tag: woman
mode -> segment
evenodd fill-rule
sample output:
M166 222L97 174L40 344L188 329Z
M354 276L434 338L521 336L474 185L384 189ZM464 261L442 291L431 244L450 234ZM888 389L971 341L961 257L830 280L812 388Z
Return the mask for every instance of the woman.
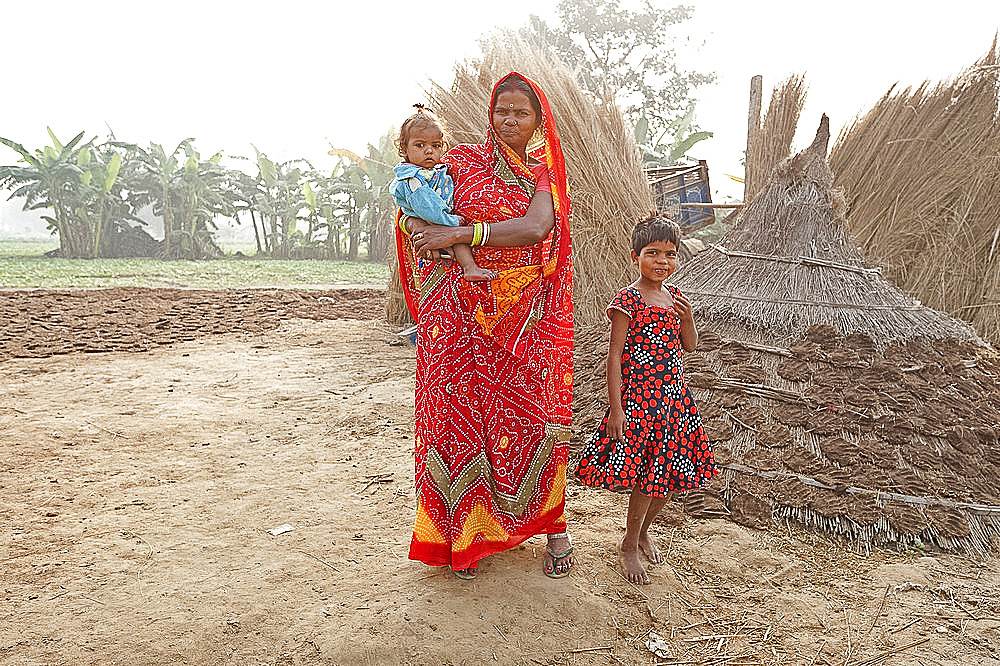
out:
M459 578L474 578L481 558L513 547L535 534L548 534L544 573L557 579L570 573L572 549L563 513L572 395L572 273L569 226L570 209L564 161L549 103L537 84L515 72L496 83L491 99L487 137L484 144L455 146L444 158L455 181L454 211L473 224L457 227L432 226L414 218L402 218L397 236L401 276L410 309L418 323L416 391L416 487L418 507L409 557L432 565L449 565ZM500 274L496 280L475 283L462 279L459 266L420 259L457 243L472 244L477 265Z

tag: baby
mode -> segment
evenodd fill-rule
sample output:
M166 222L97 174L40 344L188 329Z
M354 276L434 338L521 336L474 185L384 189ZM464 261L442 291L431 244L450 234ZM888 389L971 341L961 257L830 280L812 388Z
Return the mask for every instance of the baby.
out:
M398 151L404 161L394 167L396 177L390 186L391 195L404 214L435 224L447 226L459 226L463 221L461 217L451 213L454 185L445 165L439 163L447 147L442 124L431 112L420 104L416 104L417 112L403 122L397 142ZM488 281L497 278L496 272L480 268L475 262L470 245L462 243L452 246L452 255L463 270L463 278L475 282Z

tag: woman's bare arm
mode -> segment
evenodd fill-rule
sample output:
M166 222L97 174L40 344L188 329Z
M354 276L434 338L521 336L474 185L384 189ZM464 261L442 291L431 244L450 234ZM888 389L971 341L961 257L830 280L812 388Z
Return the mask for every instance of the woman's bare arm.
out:
M487 245L494 247L519 247L532 245L544 239L553 228L555 221L553 202L551 193L547 191L539 191L534 194L525 216L491 223L489 227L489 237ZM472 243L474 230L472 226L448 227L430 224L410 217L406 226L411 235L415 251L419 254L428 251L446 248L458 243Z

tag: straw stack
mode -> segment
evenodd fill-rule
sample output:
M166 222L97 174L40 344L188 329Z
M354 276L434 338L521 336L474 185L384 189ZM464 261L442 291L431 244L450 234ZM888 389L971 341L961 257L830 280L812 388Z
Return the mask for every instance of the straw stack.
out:
M680 267L673 280L691 298L700 335L698 351L684 356L685 373L724 473L704 491L683 494L689 506L710 515L726 514L738 521L756 526L788 519L847 538L866 548L874 544L920 545L982 553L1000 545L1000 444L995 424L1000 420L1000 359L965 323L923 306L886 281L878 270L868 269L846 233L843 202L825 158L830 129L825 115L815 141L807 150L779 164L771 178L718 245ZM577 368L580 385L601 385L603 367ZM597 417L604 401L598 410L580 410L580 416Z
M988 53L954 80L932 85L929 81L913 90L889 90L877 104L842 132L831 154L831 163L851 206L851 230L872 261L886 267L888 278L924 303L970 321L985 339L1000 345L1000 159L1000 124L997 120L1000 56L995 39Z
M571 230L574 249L574 293L576 322L584 323L602 321L605 306L620 286L630 281L629 239L632 225L654 208L652 194L644 176L636 144L613 101L602 100L580 88L576 74L554 56L510 33L502 33L483 44L482 59L457 64L453 83L448 88L432 82L428 94L431 107L445 120L454 142L483 142L488 122L488 105L493 86L500 77L511 71L517 71L537 81L547 95L552 108L566 160L572 204Z
M793 75L774 88L768 108L758 127L751 129L749 152L747 156L745 192L745 200L750 201L768 181L775 166L791 153L791 146L798 124L798 120L806 99L806 90L804 75Z

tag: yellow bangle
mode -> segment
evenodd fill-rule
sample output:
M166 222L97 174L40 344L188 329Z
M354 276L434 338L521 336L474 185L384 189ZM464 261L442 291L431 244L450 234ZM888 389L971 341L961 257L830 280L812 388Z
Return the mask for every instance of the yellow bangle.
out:
M473 234L472 238L470 242L470 246L476 246L481 244L483 231L483 224L480 222L476 222L472 225L473 229Z
M406 221L410 219L410 215L402 214L399 220L398 225L401 231L408 236L412 234L406 225Z

